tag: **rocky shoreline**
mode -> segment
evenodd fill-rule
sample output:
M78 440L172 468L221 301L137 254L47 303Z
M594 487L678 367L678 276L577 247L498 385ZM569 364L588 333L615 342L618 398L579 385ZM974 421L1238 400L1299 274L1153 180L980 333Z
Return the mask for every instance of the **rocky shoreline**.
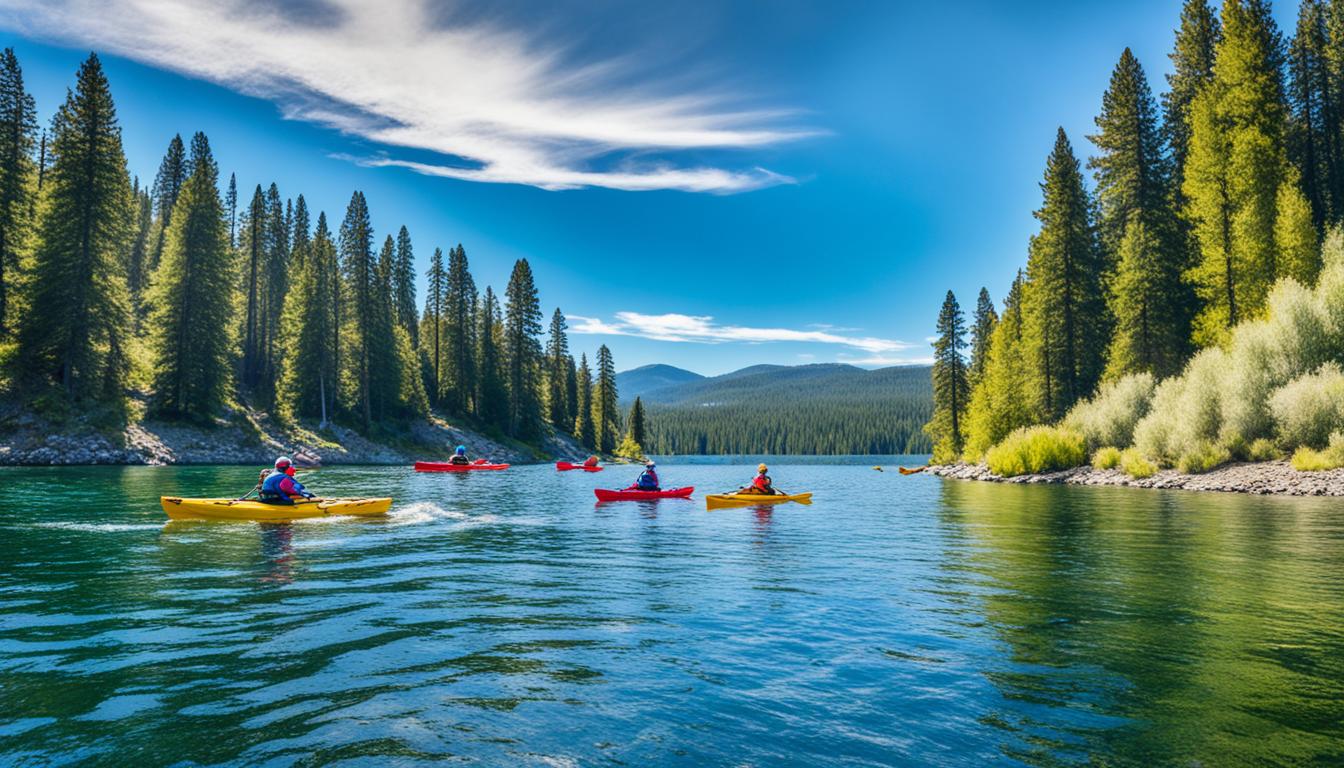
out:
M1170 469L1161 471L1150 477L1142 479L1132 478L1118 469L1102 470L1088 466L1055 472L1025 475L1008 478L995 475L983 464L956 464L927 467L926 473L952 479L1023 484L1063 484L1097 486L1118 486L1270 495L1309 496L1344 496L1344 469L1316 472L1299 472L1286 461L1231 463L1200 474L1186 474Z

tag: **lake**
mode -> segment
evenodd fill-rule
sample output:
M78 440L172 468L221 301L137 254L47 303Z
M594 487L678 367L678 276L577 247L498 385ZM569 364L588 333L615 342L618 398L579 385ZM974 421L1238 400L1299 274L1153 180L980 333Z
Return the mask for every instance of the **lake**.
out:
M1344 506L1339 501L1084 487L981 484L895 474L896 458L845 460L772 459L772 474L782 490L815 492L815 504L706 511L702 495L748 482L756 459L668 461L659 467L665 486L696 485L695 500L595 505L592 488L626 486L635 469L559 473L547 465L465 475L421 474L397 467L328 467L303 478L322 495L393 495L397 500L386 520L331 519L284 525L165 523L158 495L237 496L257 475L245 467L7 468L0 516L0 765L409 765L455 762L501 765L1203 765L1344 764Z

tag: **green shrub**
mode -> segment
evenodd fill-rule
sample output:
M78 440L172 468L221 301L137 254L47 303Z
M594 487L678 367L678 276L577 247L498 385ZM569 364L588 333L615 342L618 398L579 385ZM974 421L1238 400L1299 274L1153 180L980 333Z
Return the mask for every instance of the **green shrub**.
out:
M1287 446L1321 448L1328 443L1331 433L1344 428L1344 373L1338 364L1332 362L1321 366L1317 371L1297 377L1278 389L1271 395L1269 404L1281 442Z
M1190 362L1181 376L1167 379L1156 387L1149 413L1139 421L1134 430L1134 444L1144 456L1156 459L1164 465L1174 464L1181 455L1190 452L1202 443L1216 440L1221 423L1221 401L1228 362L1226 353L1218 348L1208 348L1198 353Z
M1119 455L1119 463L1121 470L1131 477L1138 479L1142 479L1150 477L1158 471L1158 466L1146 459L1136 448L1128 448Z
M1121 458L1121 450L1112 446L1107 446L1098 450L1093 454L1092 461L1092 466L1098 469L1106 470L1115 468L1120 464Z
M1276 444L1271 440L1263 438L1253 441L1247 450L1246 457L1249 461L1259 462L1276 460L1282 457L1282 453Z
M1066 469L1087 464L1086 443L1080 434L1066 428L1043 426L1019 428L987 452L987 462L990 470L997 475L1007 477Z
M1331 434L1327 447L1321 451L1304 446L1298 449L1292 456L1292 466L1299 471L1324 471L1344 467L1344 432L1336 432Z
M1224 464L1231 460L1231 455L1226 448L1210 442L1201 442L1192 447L1181 455L1177 462L1177 467L1180 472L1188 474L1196 474L1206 472Z
M1090 449L1106 446L1120 446L1132 444L1135 425L1149 410L1155 390L1155 380L1151 374L1147 372L1129 375L1103 385L1092 399L1078 403L1064 418L1061 425L1083 435Z

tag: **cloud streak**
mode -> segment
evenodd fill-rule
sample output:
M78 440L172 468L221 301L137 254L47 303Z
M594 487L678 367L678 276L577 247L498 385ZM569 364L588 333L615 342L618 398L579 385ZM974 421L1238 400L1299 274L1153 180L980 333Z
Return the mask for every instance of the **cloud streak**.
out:
M814 135L816 131L784 125L788 111L739 110L723 95L673 92L655 82L623 87L619 81L627 64L617 59L584 64L567 63L563 47L547 46L521 32L485 22L443 24L425 0L330 0L315 21L272 7L231 0L0 0L0 25L32 37L93 48L208 81L276 103L286 118L326 126L385 147L433 153L434 160L404 160L385 152L353 159L372 167L402 167L428 175L483 182L526 184L547 189L599 187L627 190L673 189L699 192L734 193L794 181L762 168L731 169L675 163L678 153L712 150L747 150Z
M717 324L711 316L695 316L673 313L653 315L624 311L616 313L612 321L580 316L570 316L570 333L581 334L629 336L662 341L690 343L762 343L787 342L837 345L866 352L868 357L853 362L866 364L870 361L881 361L892 365L890 355L916 348L908 342L871 337L846 335L827 330L802 330L782 328L763 328Z

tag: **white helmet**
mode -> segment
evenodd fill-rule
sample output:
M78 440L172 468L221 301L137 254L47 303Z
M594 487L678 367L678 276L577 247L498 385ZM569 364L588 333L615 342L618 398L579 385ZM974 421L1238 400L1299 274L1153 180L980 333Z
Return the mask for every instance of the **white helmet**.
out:
M292 465L291 459L285 456L280 456L275 462L275 469L285 469Z

